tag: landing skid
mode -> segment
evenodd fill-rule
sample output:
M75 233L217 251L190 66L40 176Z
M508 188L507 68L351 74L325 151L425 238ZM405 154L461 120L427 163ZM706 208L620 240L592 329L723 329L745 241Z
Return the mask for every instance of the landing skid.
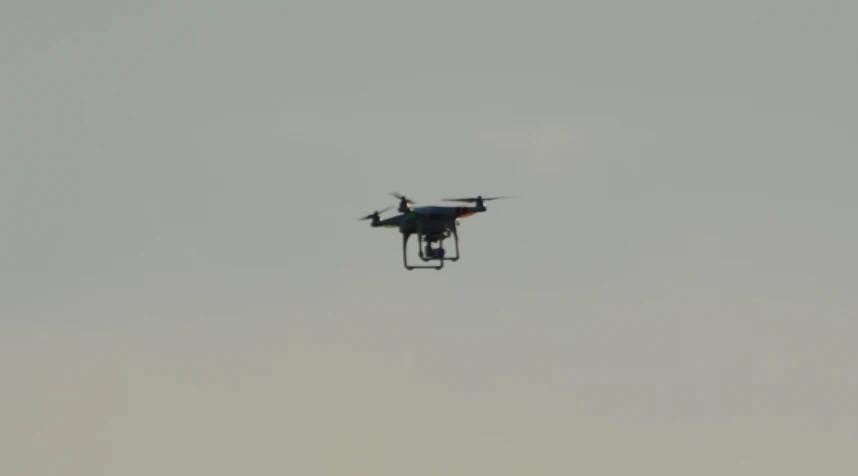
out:
M418 232L418 254L420 259L424 262L437 261L438 265L413 265L409 264L407 256L407 243L412 233L407 233L403 234L403 260L404 266L407 270L422 269L432 269L439 270L443 268L445 261L458 261L460 257L459 251L458 236L454 229L453 233L456 251L456 256L452 257L445 257L443 254L443 241L439 241L439 249L442 253L441 257L426 257L423 252L424 235Z
M404 233L403 236L403 258L404 266L407 270L422 269L433 269L438 270L442 269L444 263L442 259L439 265L434 266L430 265L411 265L408 263L407 252L407 243L411 235L410 233ZM421 258L423 258L422 251L420 254ZM418 247L421 245L418 241Z

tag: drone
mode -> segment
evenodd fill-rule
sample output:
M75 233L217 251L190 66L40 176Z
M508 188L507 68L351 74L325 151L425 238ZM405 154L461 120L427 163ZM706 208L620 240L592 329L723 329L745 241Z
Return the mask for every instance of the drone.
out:
M460 220L481 212L488 211L483 202L512 197L486 197L442 199L447 202L471 203L475 206L429 206L413 207L414 201L398 193L390 193L399 200L398 215L381 220L380 215L394 207L391 206L358 219L361 220L371 220L371 228L398 228L402 236L403 263L407 270L422 269L442 269L445 261L458 261L460 257L458 230ZM419 258L424 262L438 261L433 265L411 265L408 260L407 246L410 236L417 234ZM445 256L444 241L452 236L454 240L456 255L451 257Z

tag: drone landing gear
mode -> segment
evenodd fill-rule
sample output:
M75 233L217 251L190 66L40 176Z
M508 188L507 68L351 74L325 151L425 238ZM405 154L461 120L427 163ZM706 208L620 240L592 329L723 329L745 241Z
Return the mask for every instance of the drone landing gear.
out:
M439 265L411 265L408 263L407 252L407 243L411 235L410 233L404 233L403 236L403 259L404 265L407 270L422 269L432 269L439 270L443 268L444 261L443 259L439 260ZM420 256L423 261L429 261L428 259L424 258L422 250L420 250ZM418 244L418 250L421 244L419 239Z
M452 230L452 234L454 239L456 254L454 257L446 258L445 259L449 260L454 262L459 260L460 256L459 247L459 241L458 237L457 228L453 226Z
M405 267L409 270L416 269L434 269L438 270L442 269L445 261L458 261L460 257L459 248L458 235L455 228L451 231L454 238L456 252L456 256L448 257L444 256L446 252L443 245L443 240L450 236L451 232L448 231L442 238L429 239L420 231L417 232L418 240L418 256L423 262L438 261L438 265L409 265L407 257L407 243L410 237L411 233L403 234L403 258ZM432 247L432 242L437 242L439 247L435 248Z

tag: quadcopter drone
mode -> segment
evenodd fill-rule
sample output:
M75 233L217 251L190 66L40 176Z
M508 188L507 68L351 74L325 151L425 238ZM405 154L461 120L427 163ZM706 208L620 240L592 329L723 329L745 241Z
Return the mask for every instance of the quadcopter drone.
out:
M442 200L452 202L473 203L475 206L433 206L411 207L415 202L397 193L390 194L400 200L398 209L399 215L382 220L379 215L393 208L393 206L372 213L358 220L371 220L371 227L398 228L402 235L403 261L406 270L421 269L442 269L445 261L459 261L459 241L457 229L461 219L486 211L484 202L508 197L486 197L447 199ZM418 238L418 255L423 262L437 261L438 265L410 265L407 256L407 242L414 233ZM455 239L456 256L446 257L443 241L451 236Z

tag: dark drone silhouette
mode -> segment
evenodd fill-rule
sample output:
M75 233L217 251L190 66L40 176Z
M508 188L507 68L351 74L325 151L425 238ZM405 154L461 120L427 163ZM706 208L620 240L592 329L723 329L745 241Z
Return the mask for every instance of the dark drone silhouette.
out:
M400 200L398 209L399 215L381 220L380 215L394 207L391 206L363 217L359 220L371 220L371 227L398 228L402 235L403 261L406 269L442 269L445 261L457 261L459 257L459 241L457 229L461 219L487 211L484 202L508 197L486 197L446 199L442 201L471 203L475 206L432 206L412 207L413 201L397 193L392 195ZM418 255L423 262L438 261L438 265L409 265L407 257L407 243L412 234L418 235ZM456 253L455 257L446 257L443 241L451 236L454 238Z

